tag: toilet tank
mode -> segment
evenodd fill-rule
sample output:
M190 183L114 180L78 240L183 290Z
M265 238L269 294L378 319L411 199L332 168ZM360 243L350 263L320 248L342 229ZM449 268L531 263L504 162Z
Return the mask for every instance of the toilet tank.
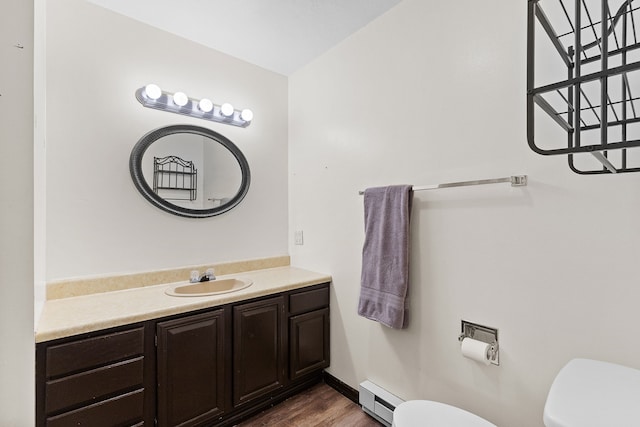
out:
M549 391L544 410L543 420L546 427L617 427L640 426L640 370L630 368L610 363L586 359L573 359L562 368L556 377Z

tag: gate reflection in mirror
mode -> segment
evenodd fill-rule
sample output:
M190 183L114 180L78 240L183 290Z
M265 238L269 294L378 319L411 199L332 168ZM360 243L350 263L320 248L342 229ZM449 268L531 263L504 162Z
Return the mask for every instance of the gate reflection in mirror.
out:
M166 200L183 200L196 201L198 194L198 171L193 162L174 155L168 155L163 157L153 157L153 191L162 197ZM148 181L147 177L144 178Z
M130 155L129 166L132 179L136 188L150 203L167 212L184 217L199 218L209 217L225 213L240 203L247 194L250 183L250 169L247 161L240 149L227 138L217 132L201 127L189 125L174 125L153 130L142 137L134 147ZM155 159L171 157L189 160L185 164L191 163L190 168L172 167L158 173L154 167ZM164 179L161 186L156 182L160 177Z

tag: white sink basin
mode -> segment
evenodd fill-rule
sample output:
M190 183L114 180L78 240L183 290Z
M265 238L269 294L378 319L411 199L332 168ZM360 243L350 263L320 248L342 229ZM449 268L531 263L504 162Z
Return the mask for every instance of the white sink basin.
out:
M206 296L234 292L244 289L252 285L253 281L246 279L229 278L231 279L214 280L203 282L185 284L176 286L165 290L166 295L183 297Z

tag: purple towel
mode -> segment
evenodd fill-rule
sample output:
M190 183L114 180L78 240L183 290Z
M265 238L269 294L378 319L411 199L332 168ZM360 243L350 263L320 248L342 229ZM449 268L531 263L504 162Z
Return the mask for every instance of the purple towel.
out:
M410 185L391 186L366 189L364 194L365 238L363 253L360 296L358 310L358 314L369 319L377 321L392 328L401 329L407 327L405 300L408 288L409 264L409 233L410 215L413 192Z

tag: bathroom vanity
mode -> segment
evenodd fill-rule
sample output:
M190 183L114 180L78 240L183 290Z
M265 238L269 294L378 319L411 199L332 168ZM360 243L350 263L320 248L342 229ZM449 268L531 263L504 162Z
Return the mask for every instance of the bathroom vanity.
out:
M100 315L88 312L78 316L96 317L93 323L74 324L69 320L47 328L36 338L37 426L140 426L144 425L175 426L222 426L231 425L321 380L323 369L329 366L329 281L326 276L285 267L244 274L250 276L255 285L237 293L210 297L182 298L165 295L163 285L119 292L125 307L134 299L155 292L156 302L146 301L146 312L142 309L134 315L141 321L126 323L132 313L123 313L115 322L117 326L98 328ZM99 298L115 298L119 295L72 297L45 315L44 323L56 324L55 312L72 303L80 303ZM164 310L152 306L165 303ZM83 328L93 330L69 334ZM279 284L276 277L288 277Z

